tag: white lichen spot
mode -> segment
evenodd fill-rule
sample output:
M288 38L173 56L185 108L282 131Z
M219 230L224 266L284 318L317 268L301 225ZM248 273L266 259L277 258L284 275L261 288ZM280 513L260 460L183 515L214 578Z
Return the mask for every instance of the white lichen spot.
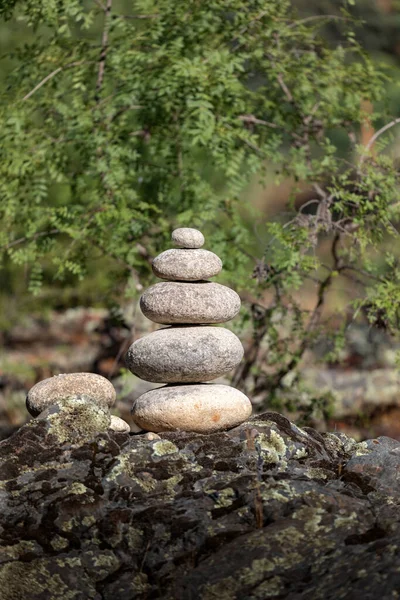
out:
M305 447L301 448L298 448L295 454L294 453L294 458L299 459L304 458L308 456L308 453Z
M328 478L326 473L321 469L316 467L310 467L305 471L305 475L311 479L322 479L324 480Z
M335 528L342 527L353 526L354 524L357 520L357 515L354 511L349 515L340 515L342 514L337 515L334 521L334 526Z
M55 535L50 542L50 544L54 550L58 551L66 548L69 544L68 540L58 535Z
M360 442L356 444L355 451L355 456L361 456L369 454L371 451L366 443L367 442Z
M361 569L357 571L357 577L362 578L364 578L368 576L368 571L365 569Z
M261 451L263 460L267 463L274 464L285 463L281 465L287 467L287 462L284 458L286 454L287 447L282 436L272 429L268 435L261 433L256 439L256 448L258 444Z
M69 493L76 494L76 495L85 494L88 490L86 487L86 486L79 482L74 482L70 487L68 490Z

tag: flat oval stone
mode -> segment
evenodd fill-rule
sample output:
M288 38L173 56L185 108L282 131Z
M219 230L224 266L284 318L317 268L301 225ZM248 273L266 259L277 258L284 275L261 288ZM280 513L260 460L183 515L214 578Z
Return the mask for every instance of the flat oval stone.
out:
M152 266L154 274L160 278L175 281L197 281L207 279L216 275L222 270L222 261L217 255L209 251L202 249L171 249L163 252L154 259Z
M195 249L201 248L204 244L205 240L203 234L199 230L191 228L177 228L172 233L171 238L175 245L182 248Z
M32 387L28 393L26 400L26 406L29 413L35 417L57 400L61 400L69 396L84 394L91 398L101 406L107 409L115 403L116 397L116 392L113 385L105 378L97 374L96 373L73 373L57 375L43 380Z
M234 427L245 421L252 414L252 406L250 401L242 392L226 385L214 384L194 384L196 385L167 386L148 391L137 399L132 410L133 421L143 429L154 432L183 430L204 433L209 433Z
M238 294L229 288L218 283L208 282L189 283L183 282L162 282L152 286L144 292L140 300L140 306L144 315L153 322L164 324L171 324L176 323L187 324L191 323L196 324L223 323L232 319L239 313L241 301Z
M219 327L184 327L176 327L164 328L149 334L134 342L130 347L125 358L128 367L132 373L145 380L158 383L176 383L209 381L217 378L235 368L241 360L244 352L243 347L238 337L227 329Z

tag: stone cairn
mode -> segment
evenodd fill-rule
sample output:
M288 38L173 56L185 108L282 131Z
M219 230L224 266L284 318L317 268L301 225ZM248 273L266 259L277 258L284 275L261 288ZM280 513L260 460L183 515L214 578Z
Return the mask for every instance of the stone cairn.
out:
M237 293L225 286L207 280L221 272L222 263L219 257L210 251L203 249L204 237L200 231L190 228L179 228L172 232L172 240L177 248L165 251L154 259L152 267L156 276L167 281L155 284L142 295L140 305L143 314L154 323L169 325L143 337L131 345L126 356L126 362L131 372L144 380L168 385L146 392L137 399L132 409L133 421L143 429L154 432L183 430L204 433L227 429L239 425L250 416L252 409L250 401L243 393L229 386L215 383L205 383L222 376L237 366L243 357L243 347L237 336L226 328L212 326L233 319L240 310L240 299Z

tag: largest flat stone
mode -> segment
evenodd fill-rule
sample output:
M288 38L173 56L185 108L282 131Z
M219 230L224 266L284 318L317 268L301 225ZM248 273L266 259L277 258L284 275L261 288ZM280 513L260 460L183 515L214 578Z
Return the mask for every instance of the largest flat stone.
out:
M197 281L207 279L216 275L222 270L222 261L217 255L209 251L202 249L171 249L163 252L154 259L152 266L154 274L163 279L175 281Z
M138 398L132 410L133 420L140 428L156 432L180 430L207 433L230 428L238 425L244 421L251 415L252 407L250 400L241 392L229 386L217 384L195 384L197 385L168 386L149 391Z
M125 358L127 366L134 374L143 379L151 382L172 383L201 382L213 380L228 372L239 364L243 356L243 347L238 337L229 330L219 327L183 327L164 328L147 335L133 343L129 349Z
M145 291L140 300L140 306L143 313L146 317L154 322L163 324L186 323L201 324L226 322L234 318L239 311L241 302L238 293L225 286L211 282L192 283L180 282L161 282L151 287Z

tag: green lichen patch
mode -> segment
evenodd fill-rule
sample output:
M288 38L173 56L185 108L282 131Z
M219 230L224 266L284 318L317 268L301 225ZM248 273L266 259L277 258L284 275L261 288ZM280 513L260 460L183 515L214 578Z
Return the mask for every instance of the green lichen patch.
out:
M110 424L110 415L108 411L97 404L89 397L84 395L79 395L68 397L58 401L41 413L37 419L46 423L48 434L54 437L57 443L72 443L77 442L82 443L91 439L99 433L107 431Z
M220 508L227 507L231 506L236 498L236 492L231 488L221 489L223 490L208 489L204 490L206 494L212 497L216 508Z
M153 456L157 457L161 457L179 452L178 447L172 442L168 440L161 440L154 443L152 447L153 449Z

